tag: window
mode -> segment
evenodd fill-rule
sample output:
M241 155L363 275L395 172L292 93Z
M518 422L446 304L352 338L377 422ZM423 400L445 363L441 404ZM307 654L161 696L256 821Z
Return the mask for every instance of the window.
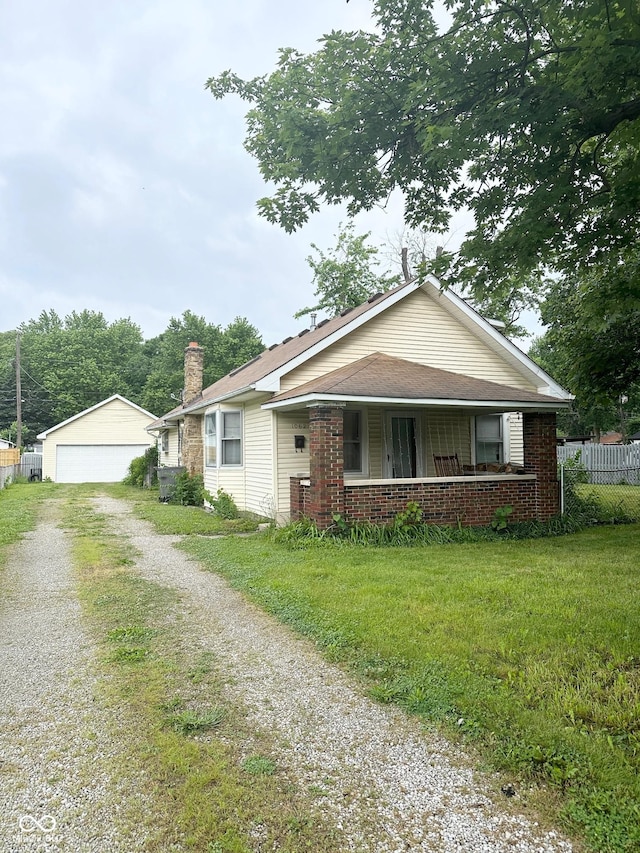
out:
M164 430L161 434L161 453L168 453L169 449L169 434L168 430Z
M241 412L235 411L233 412L222 412L221 447L221 465L240 465L242 462L242 427Z
M497 415L476 416L476 463L503 463L504 457L503 416L499 414Z
M351 472L362 472L362 417L360 411L345 410L343 414L344 456L344 470L346 473Z
M242 464L242 413L238 411L217 411L205 415L205 463L207 467L228 466L237 466Z
M217 412L205 415L205 465L208 467L215 467L217 463Z

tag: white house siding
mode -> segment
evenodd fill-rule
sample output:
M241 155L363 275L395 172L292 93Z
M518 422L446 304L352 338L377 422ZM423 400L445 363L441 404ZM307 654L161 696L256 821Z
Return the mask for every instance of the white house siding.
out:
M274 480L274 461L273 446L274 412L261 410L259 403L245 405L244 413L244 464L246 473L245 494L245 508L260 515L271 517L275 511L276 503Z
M158 435L158 464L162 466L177 466L181 464L179 449L179 427L173 426L168 432L168 449L166 452L162 451L162 440L161 435Z
M116 399L99 406L65 425L50 431L43 442L43 476L56 480L56 463L58 446L76 446L133 445L137 454L141 447L145 448L150 447L154 440L146 430L151 421L148 415L120 399ZM87 470L87 482L91 482L91 472Z
M301 384L377 351L396 357L527 390L537 390L533 384L527 382L521 374L447 311L437 301L422 290L418 290L387 311L368 322L308 362L283 377L281 384L282 391L289 390Z
M259 402L250 404L226 405L206 410L208 414L214 411L236 411L240 409L243 413L243 431L242 462L241 466L223 466L216 468L204 466L204 483L207 490L214 495L219 488L232 496L239 508L265 516L271 511L275 502L273 477L272 426L273 413L261 410Z
M509 423L509 430L508 457L507 461L517 465L524 464L523 420L522 413L515 412L507 415Z
M310 471L309 450L309 420L308 411L304 409L297 413L281 412L277 413L276 424L277 495L276 496L278 521L286 520L289 516L290 510L290 477L298 475L308 476ZM305 435L305 448L301 451L295 449L294 440L294 435Z

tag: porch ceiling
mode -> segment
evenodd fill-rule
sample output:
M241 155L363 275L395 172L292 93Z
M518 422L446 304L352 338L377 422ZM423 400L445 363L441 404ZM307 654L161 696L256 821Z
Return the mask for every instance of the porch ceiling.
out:
M491 408L502 411L515 410L556 410L569 406L569 401L460 374L401 359L377 352L271 398L264 408L289 408L293 406L310 405L321 400L377 402L400 404L476 407L485 410Z

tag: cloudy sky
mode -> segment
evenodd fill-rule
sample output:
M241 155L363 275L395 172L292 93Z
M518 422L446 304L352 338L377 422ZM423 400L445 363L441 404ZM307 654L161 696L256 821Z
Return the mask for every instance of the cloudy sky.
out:
M0 0L0 325L0 332L9 330L51 308L62 315L85 308L103 312L109 321L129 316L149 339L165 329L170 319L188 309L222 326L243 315L260 330L266 345L283 339L305 325L292 314L314 298L311 271L305 260L313 241L327 251L345 214L338 207L325 210L293 236L257 217L255 201L266 192L255 161L243 150L245 104L235 97L217 101L203 88L206 79L230 67L245 78L273 70L280 46L311 51L322 34L334 29L371 28L369 0L328 0L306 3L295 0L24 0ZM358 232L371 231L376 242L390 241L402 228L401 203L395 200L386 211L377 211L357 219Z

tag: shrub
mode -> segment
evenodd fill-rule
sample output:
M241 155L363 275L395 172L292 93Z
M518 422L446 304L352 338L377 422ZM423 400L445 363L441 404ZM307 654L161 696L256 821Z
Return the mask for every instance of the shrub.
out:
M221 489L218 489L215 497L207 493L206 498L207 502L211 505L217 515L225 519L236 519L239 515L239 510L233 498Z
M142 456L134 458L129 465L127 476L121 481L126 485L132 485L143 489L146 485L145 480L148 476L148 483L152 486L157 483L157 477L156 468L158 464L158 450L156 445L148 448Z
M208 499L208 494L204 487L203 476L199 474L191 475L186 470L181 472L176 476L173 490L169 499L169 503L187 506L203 506L205 499Z

